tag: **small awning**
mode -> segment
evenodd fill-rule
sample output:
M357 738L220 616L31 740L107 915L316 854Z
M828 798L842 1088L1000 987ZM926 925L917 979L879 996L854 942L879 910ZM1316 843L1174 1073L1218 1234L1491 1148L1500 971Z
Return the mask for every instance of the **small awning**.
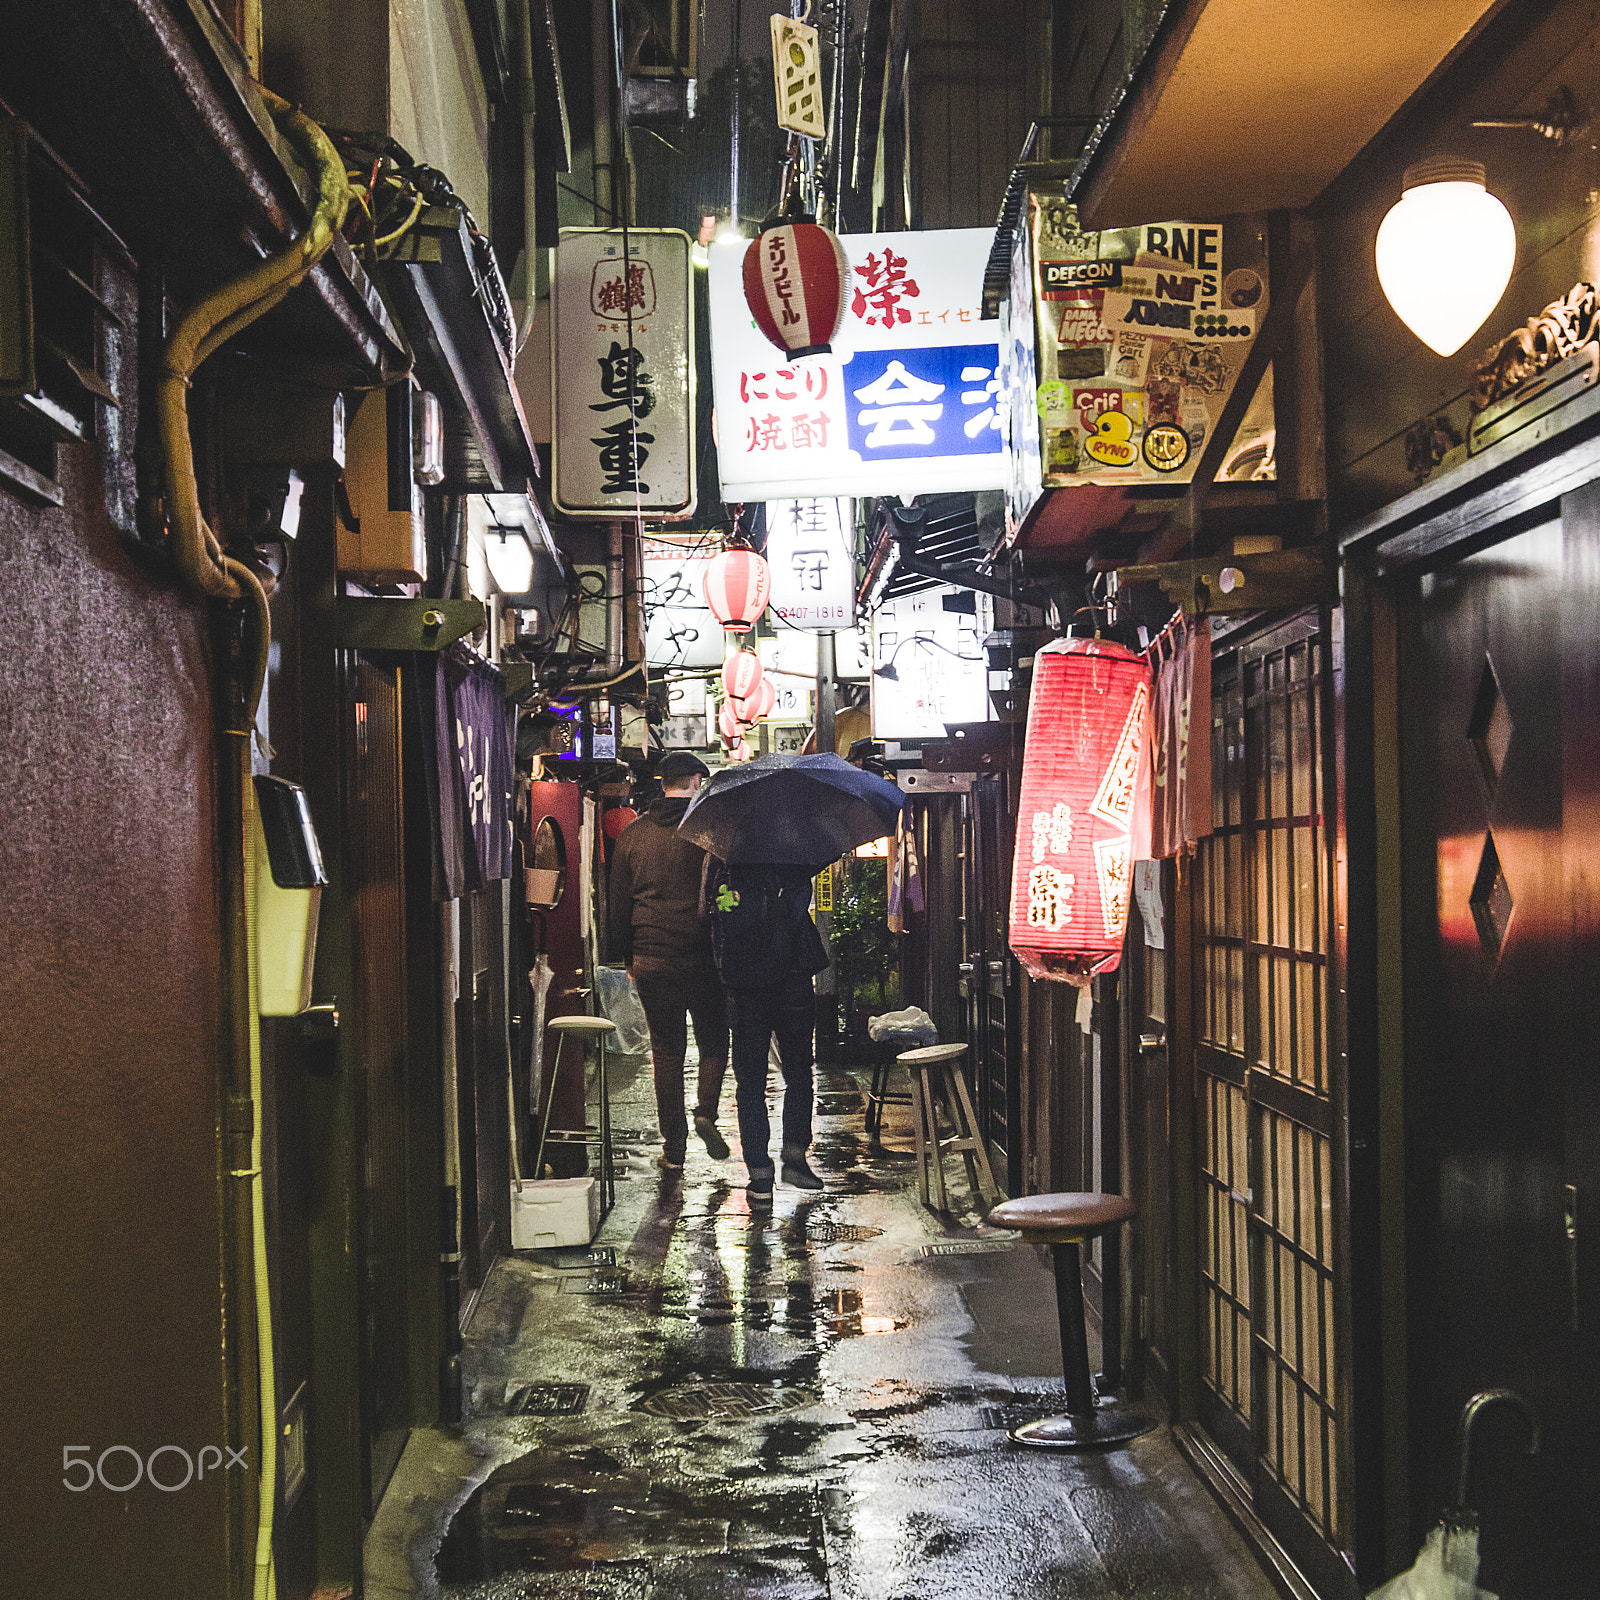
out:
M1105 229L1172 217L1208 217L1308 205L1505 0L1235 0L1173 0L1131 83L1091 139L1086 158L1067 188L1086 226Z

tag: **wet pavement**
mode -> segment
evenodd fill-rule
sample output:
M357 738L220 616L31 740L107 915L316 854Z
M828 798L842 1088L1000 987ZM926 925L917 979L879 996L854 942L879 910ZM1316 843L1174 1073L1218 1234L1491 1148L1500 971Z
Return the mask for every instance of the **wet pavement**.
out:
M1114 1452L1054 1455L1010 1444L1005 1427L1062 1407L1053 1286L1042 1253L980 1223L955 1160L946 1169L958 1214L937 1217L917 1202L908 1118L888 1122L885 1149L866 1142L857 1075L822 1069L813 1164L828 1184L820 1196L779 1187L772 1208L747 1208L730 1096L722 1120L735 1156L713 1163L693 1140L684 1172L661 1172L647 1067L617 1074L618 1203L590 1250L521 1253L497 1263L474 1310L463 1358L468 1417L460 1427L414 1433L367 1541L367 1600L548 1600L613 1596L636 1600L928 1600L943 1596L1268 1600L1275 1592L1220 1510L1187 1468L1164 1428Z

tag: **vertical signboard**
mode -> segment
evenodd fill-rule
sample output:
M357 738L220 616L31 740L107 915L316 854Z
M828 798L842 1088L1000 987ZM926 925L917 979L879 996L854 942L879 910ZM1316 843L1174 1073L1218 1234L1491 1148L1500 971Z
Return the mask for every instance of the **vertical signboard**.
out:
M993 234L985 229L841 236L850 274L849 306L830 354L795 360L778 351L757 329L744 298L742 267L746 240L712 246L709 285L719 468L724 498L733 501L1001 489L1006 478L997 323L981 318L981 285Z
M589 518L683 514L695 503L693 428L693 326L688 236L675 230L631 229L624 231L576 229L561 232L553 288L552 392L553 404L554 503L565 515Z
M668 670L678 668L719 667L725 655L724 630L704 602L704 575L711 560L719 551L715 539L704 536L692 541L652 538L643 540L641 598L646 617L646 659L650 666Z
M946 610L944 598L967 593L943 587L885 600L873 615L873 674L871 680L872 737L886 740L944 739L949 725L989 720L986 658L980 643L988 625L972 612Z
M847 630L854 622L853 506L846 498L768 500L766 510L766 556L771 576L770 606L775 614L792 627L822 630Z

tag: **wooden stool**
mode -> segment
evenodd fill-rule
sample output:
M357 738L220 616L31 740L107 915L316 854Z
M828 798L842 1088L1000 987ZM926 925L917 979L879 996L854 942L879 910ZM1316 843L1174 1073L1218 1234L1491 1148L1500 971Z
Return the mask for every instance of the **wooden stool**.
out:
M967 1044L955 1043L916 1048L902 1053L897 1058L910 1074L918 1169L918 1190L923 1206L930 1206L930 1196L937 1196L931 1208L943 1212L949 1209L943 1170L943 1157L946 1151L964 1156L971 1188L984 1201L992 1205L999 1196L958 1059L967 1052ZM954 1126L954 1137L941 1138L937 1118L934 1080L938 1079Z
M557 1052L552 1065L533 1176L543 1175L543 1155L547 1142L589 1144L593 1142L598 1144L600 1197L603 1212L609 1212L615 1202L615 1186L605 1042L607 1036L616 1032L615 1024L608 1019L585 1015L568 1015L551 1018L546 1030L558 1034ZM587 1126L582 1130L549 1129L565 1040L570 1035L577 1036L581 1053L585 1040L595 1040L597 1047L598 1114L596 1126ZM579 1069L583 1071L583 1058L580 1053Z
M991 1209L986 1220L990 1225L1017 1230L1029 1241L1051 1244L1069 1415L1040 1419L1008 1430L1012 1441L1037 1448L1066 1450L1121 1444L1156 1428L1156 1418L1097 1400L1090 1370L1081 1279L1080 1244L1135 1217L1137 1207L1126 1197L1093 1193L1056 1193L1010 1199Z

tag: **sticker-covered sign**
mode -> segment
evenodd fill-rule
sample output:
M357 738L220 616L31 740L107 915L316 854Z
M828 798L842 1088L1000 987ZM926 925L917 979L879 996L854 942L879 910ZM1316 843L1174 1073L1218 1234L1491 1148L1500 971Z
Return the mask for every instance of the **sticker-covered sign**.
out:
M1038 434L1040 488L1079 484L1184 483L1192 478L1267 308L1265 251L1259 229L1178 220L1102 232L1080 231L1076 210L1057 189L1043 185L1029 196L1028 227L1018 233L1013 275L1013 303L1022 277L1034 310L1034 405L1013 400L1012 425ZM1273 428L1270 384L1264 383L1237 435L1241 445ZM1014 527L1031 502L1026 484L1013 486L1010 520Z
M709 285L719 467L724 498L731 501L926 493L1004 487L1006 473L998 323L981 317L980 292L992 235L988 229L841 236L851 276L848 309L830 355L794 360L777 351L757 330L745 303L741 272L746 240L712 246Z
M561 232L553 287L552 394L554 413L554 501L561 512L576 517L613 517L638 513L676 514L692 509L695 500L693 430L693 333L688 236L675 230L629 229L626 263L621 230L570 229Z
M771 576L770 604L775 614L792 627L823 630L850 629L854 619L853 507L848 499L827 498L767 501L767 533L766 556Z

